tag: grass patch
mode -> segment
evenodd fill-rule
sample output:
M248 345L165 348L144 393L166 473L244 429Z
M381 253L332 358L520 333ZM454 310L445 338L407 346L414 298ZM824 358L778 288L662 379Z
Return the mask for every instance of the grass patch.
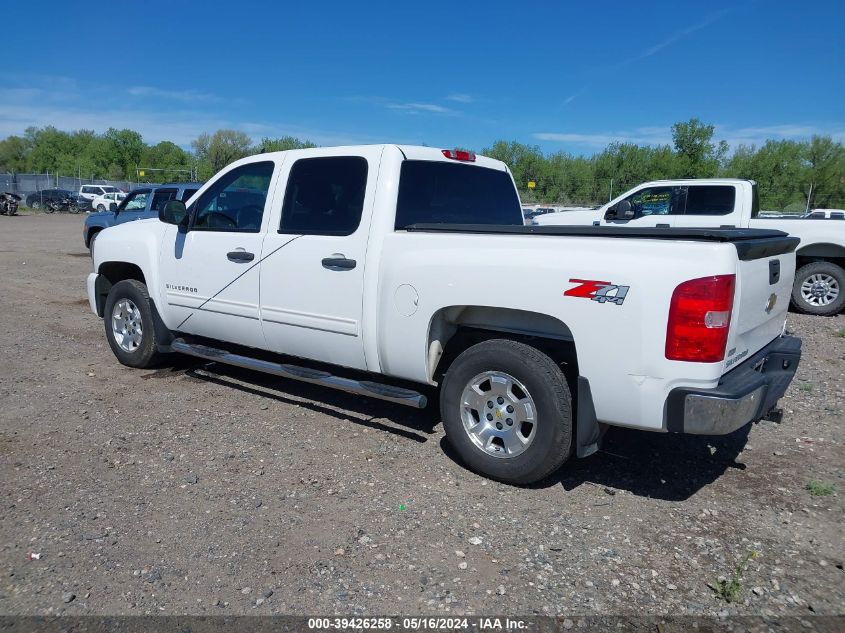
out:
M812 392L814 388L813 384L809 383L805 383L800 385L799 386L799 390L806 393L812 393Z
M741 599L743 587L742 584L742 577L747 568L748 562L758 556L759 552L752 550L747 553L738 563L731 574L730 578L723 580L718 580L714 583L709 585L714 592L717 598L729 603L737 602Z
M845 328L841 328L835 332L835 336L842 338L845 338Z
M828 496L833 494L836 490L835 483L817 480L812 480L807 483L806 488L812 496Z

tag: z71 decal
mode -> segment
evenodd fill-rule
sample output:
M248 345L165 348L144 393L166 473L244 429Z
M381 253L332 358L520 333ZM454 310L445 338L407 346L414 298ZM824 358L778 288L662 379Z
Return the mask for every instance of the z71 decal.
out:
M569 282L578 284L578 285L564 292L564 296L587 298L600 303L610 302L619 305L623 304L630 287L617 285L604 281L577 279L570 279Z

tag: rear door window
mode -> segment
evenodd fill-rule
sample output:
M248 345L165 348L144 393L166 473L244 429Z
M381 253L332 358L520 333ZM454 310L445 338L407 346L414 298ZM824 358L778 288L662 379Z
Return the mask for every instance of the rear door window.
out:
M291 169L286 190L279 233L292 233L310 235L350 235L355 232L361 220L367 181L368 163L364 157L322 157L318 158L302 159L295 162Z
M733 212L735 207L736 191L735 187L728 185L696 185L687 187L685 214L690 215L712 216L727 215Z
M193 189L185 189L182 194L181 199L181 201L185 202L198 191L198 187Z
M397 206L395 228L402 229L414 224L432 223L441 224L465 224L524 225L520 202L511 178L507 172L478 166L434 161L407 160L402 163Z
M157 189L153 195L151 211L157 212L163 204L171 199L175 198L177 190L175 189Z

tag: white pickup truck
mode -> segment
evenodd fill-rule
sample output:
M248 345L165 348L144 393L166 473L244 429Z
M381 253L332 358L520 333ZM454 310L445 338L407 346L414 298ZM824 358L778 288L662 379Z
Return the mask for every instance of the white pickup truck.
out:
M797 269L792 292L792 303L798 311L819 315L836 315L845 308L845 221L837 219L787 217L783 218L758 218L759 208L756 182L748 180L728 179L690 179L646 182L622 194L596 210L554 213L533 218L536 225L573 225L661 227L737 227L781 230L801 239L796 252Z
M726 434L768 414L791 381L800 358L800 339L783 335L798 240L778 231L524 226L514 181L504 163L463 151L391 145L296 150L252 156L230 164L185 203L173 199L160 209L158 218L111 227L99 234L87 287L91 310L104 319L106 337L120 363L145 368L175 352L422 408L437 388L446 436L470 469L515 485L537 481L571 457L592 454L606 425L698 434Z

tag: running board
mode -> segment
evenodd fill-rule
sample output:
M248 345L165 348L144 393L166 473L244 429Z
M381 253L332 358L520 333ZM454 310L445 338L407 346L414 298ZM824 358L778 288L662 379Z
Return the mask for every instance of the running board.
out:
M231 353L224 350L203 345L189 343L178 337L169 346L171 351L226 364L300 381L332 388L352 393L376 398L421 409L427 405L427 397L413 390L367 381L359 381L336 376L328 372L294 365L276 363Z

